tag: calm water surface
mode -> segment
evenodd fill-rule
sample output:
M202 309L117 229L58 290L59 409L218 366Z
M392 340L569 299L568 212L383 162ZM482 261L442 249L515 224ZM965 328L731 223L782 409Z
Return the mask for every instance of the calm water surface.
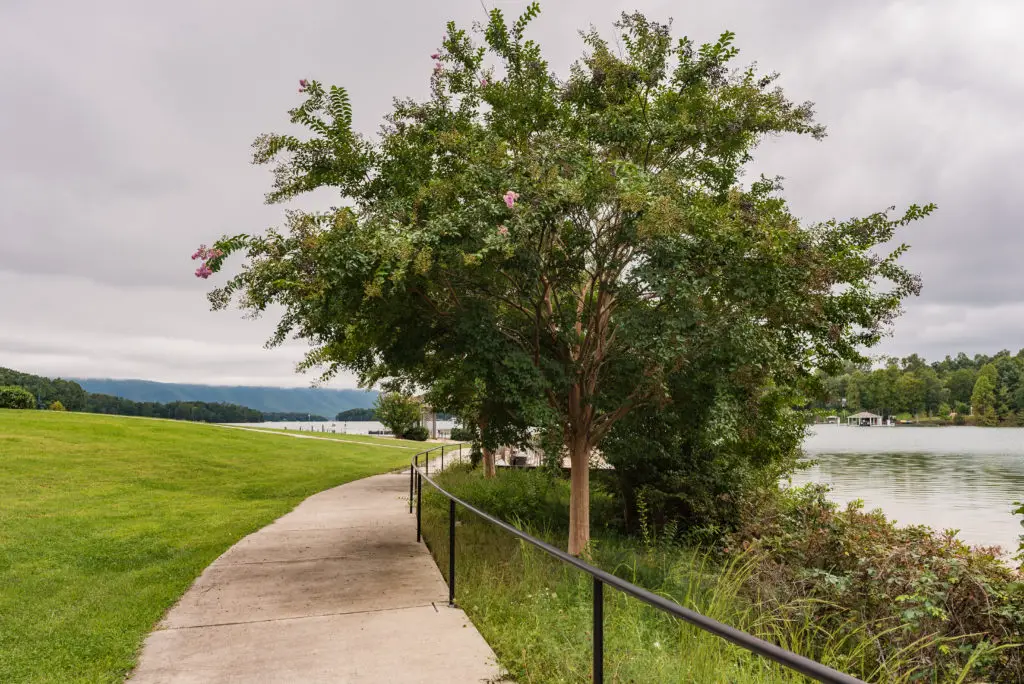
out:
M958 528L962 539L971 544L996 545L1015 552L1022 529L1019 518L1011 514L1012 502L1024 499L1024 428L930 427L878 427L814 426L803 446L808 456L818 462L813 467L794 476L794 485L820 481L833 487L832 498L841 503L861 498L868 508L880 508L901 524L925 524L937 529Z
M367 435L371 432L386 430L381 423L374 421L334 421L314 422L300 421L286 422L240 423L234 425L267 429L283 429L307 432L321 432L341 434ZM437 420L437 431L450 431L453 426L453 420Z

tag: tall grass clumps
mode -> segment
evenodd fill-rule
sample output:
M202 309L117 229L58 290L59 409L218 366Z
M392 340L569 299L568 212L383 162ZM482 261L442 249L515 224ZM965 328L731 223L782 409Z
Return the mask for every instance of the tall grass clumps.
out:
M894 594L890 611L865 611L852 597L820 589L836 580L811 570L808 562L785 558L746 528L699 546L685 530L641 524L639 535L629 536L620 531L619 504L609 492L595 485L592 497L594 527L589 562L695 611L870 682L936 682L1017 681L1013 641L1008 633L967 636L931 623L916 626L891 613L906 609L914 602ZM592 662L592 578L461 509L457 519L456 570L457 602L474 621L512 677L518 682L582 682L590 679ZM698 682L804 682L805 678L610 588L605 589L605 678L611 682L691 681ZM536 471L505 470L492 479L459 466L437 476L440 483L459 497L551 543L564 547L568 528L568 483L559 477ZM423 520L425 538L443 573L448 571L448 501L425 485ZM994 595L1010 587L986 587Z

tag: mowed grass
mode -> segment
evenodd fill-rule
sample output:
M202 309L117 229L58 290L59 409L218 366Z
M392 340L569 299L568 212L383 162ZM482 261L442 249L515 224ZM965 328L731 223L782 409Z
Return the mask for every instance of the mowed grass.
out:
M273 521L311 494L339 484L406 465L413 451L406 449L283 438L246 431L179 422L70 413L0 410L0 682L111 682L123 680L133 666L144 637L208 564L242 537Z

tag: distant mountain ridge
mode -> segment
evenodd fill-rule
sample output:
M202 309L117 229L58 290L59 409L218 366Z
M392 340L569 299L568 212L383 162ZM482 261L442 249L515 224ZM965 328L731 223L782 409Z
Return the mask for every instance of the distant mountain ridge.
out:
M74 380L89 392L113 395L134 401L168 403L178 401L195 401L236 404L265 412L291 412L317 414L333 418L337 413L356 408L371 408L378 393L372 390L312 388L288 388L245 386L221 386L193 384L166 383L142 380L131 380L88 378Z

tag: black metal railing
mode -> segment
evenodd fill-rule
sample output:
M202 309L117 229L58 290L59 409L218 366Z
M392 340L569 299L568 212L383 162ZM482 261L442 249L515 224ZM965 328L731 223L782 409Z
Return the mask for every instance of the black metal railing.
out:
M818 662L791 652L771 643L712 619L591 565L586 562L526 533L456 497L435 482L430 476L430 454L440 450L441 469L443 469L445 447L450 448L450 455L457 446L460 461L464 444L440 446L417 454L410 465L410 513L412 513L414 497L417 526L417 543L422 540L422 489L424 480L449 500L449 605L455 606L455 540L456 504L559 560L575 567L593 578L593 682L603 682L604 611L603 588L606 584L643 602L812 679L829 684L865 684L861 680L828 667Z

